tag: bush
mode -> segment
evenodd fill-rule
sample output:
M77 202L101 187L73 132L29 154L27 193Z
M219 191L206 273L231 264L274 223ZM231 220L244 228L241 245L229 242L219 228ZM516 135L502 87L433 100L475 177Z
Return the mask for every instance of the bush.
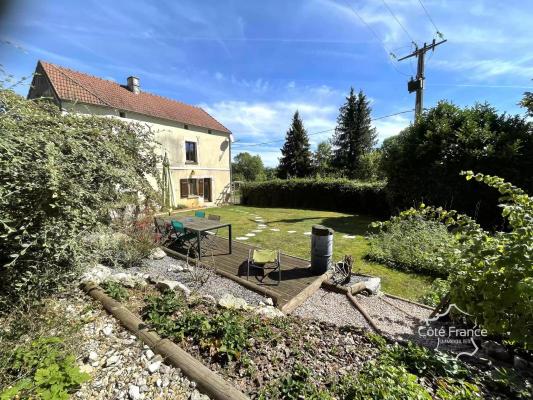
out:
M444 264L457 271L449 276L451 301L474 317L479 324L491 334L496 335L521 345L528 349L533 349L533 334L529 321L533 321L533 270L531 262L533 257L533 199L525 192L500 178L469 171L465 173L467 181L473 179L490 187L497 189L501 196L500 205L502 216L508 225L510 230L493 234L485 230L471 218L455 211L448 211L438 208L421 206L418 210L412 209L402 212L398 218L403 219L412 219L415 215L445 223L455 234L460 244L457 249L459 254L451 258L442 257Z
M241 186L241 198L242 204L264 207L274 207L301 208L364 213L382 216L388 216L388 209L383 182L361 182L344 179L291 179L289 180L275 180L263 182L247 183Z
M429 306L435 307L438 305L445 295L449 293L450 289L450 285L449 281L444 279L436 278L432 283L430 290L421 298L421 302Z
M45 100L26 100L10 91L0 89L0 214L0 294L0 312L15 303L27 306L71 280L86 258L84 239L99 225L109 223L111 211L133 197L137 200L137 193L147 202L156 196L148 180L148 175L157 176L156 164L157 158L153 150L153 136L145 127L110 118L72 114L63 115L57 106Z
M449 262L444 263L443 258L453 259L458 243L453 235L449 233L447 228L444 224L434 221L429 221L417 216L410 219L400 219L393 217L389 221L371 224L375 227L380 228L378 232L369 236L369 249L368 258L394 268L422 272L445 277L452 272L453 263Z
M529 191L533 190L533 145L532 122L520 116L499 115L495 109L486 104L480 104L462 109L448 102L439 102L437 106L424 113L414 124L409 126L398 135L385 140L382 147L383 155L382 164L387 180L387 191L395 208L400 209L422 202L432 205L452 208L476 218L484 226L500 225L502 221L496 206L498 195L482 185L468 185L458 176L461 170L470 169L493 175L497 175L509 180Z

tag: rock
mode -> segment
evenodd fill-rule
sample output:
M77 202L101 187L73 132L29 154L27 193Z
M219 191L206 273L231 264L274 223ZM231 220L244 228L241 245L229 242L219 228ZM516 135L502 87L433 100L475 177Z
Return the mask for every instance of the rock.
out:
M138 386L134 385L130 385L128 389L128 395L131 400L137 400L141 398L140 388Z
M106 367L107 367L111 366L115 364L119 361L120 357L118 355L114 355L110 357L106 360Z
M98 284L106 280L112 273L111 269L101 264L97 264L97 265L85 271L80 278L82 282L90 281L94 282Z
M364 291L368 292L373 295L377 295L379 293L381 286L381 278L377 277L372 277L364 281L365 285L365 289Z
M183 272L184 270L184 269L181 265L177 265L177 264L168 268L167 272Z
M172 291L177 290L181 291L187 298L191 293L191 290L185 285L182 283L178 281L168 280L156 280L155 283L156 288L160 290L161 291Z
M156 384L157 387L162 387L162 381L159 377L159 379L157 379Z
M121 284L126 287L133 288L137 286L143 287L146 286L146 281L140 276L130 274L121 272L111 275L107 280L113 281Z
M110 336L113 330L112 326L108 325L106 326L102 329L103 334L106 336Z
M222 296L218 302L219 306L230 309L238 309L249 310L250 308L249 304L244 299L236 297L229 293L227 293Z
M80 372L91 374L94 370L94 369L91 365L87 364L84 364L79 367Z
M282 311L272 306L268 305L269 306L264 306L258 307L253 311L258 314L259 314L268 318L284 317L285 315Z
M91 351L88 356L88 360L93 361L91 362L97 361L99 357L98 358L98 354L94 351Z
M153 358L155 354L154 353L152 350L148 349L145 353L146 358L149 360Z
M210 303L215 304L216 304L216 300L214 296L207 294L205 295L203 295L202 298Z
M516 369L523 370L527 370L531 367L529 367L529 362L523 358L517 355L516 354L513 358L513 365Z
M265 300L265 302L267 305L274 306L274 303L272 298L268 297Z
M209 397L200 393L199 391L195 389L191 394L189 398L189 400L209 400Z
M154 260L158 260L166 257L166 253L160 248L158 247L153 249L148 257L150 259Z
M150 373L154 373L159 370L159 369L161 365L161 361L156 361L148 365L148 368L147 368Z
M494 341L486 341L482 343L482 347L487 353L491 357L498 360L505 361L512 361L512 356L506 348L502 345Z

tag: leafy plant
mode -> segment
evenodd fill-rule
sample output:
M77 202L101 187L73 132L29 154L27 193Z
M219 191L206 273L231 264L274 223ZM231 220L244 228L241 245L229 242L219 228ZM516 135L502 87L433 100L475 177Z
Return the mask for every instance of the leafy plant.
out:
M75 357L70 354L66 354L62 346L64 341L57 337L46 337L33 341L28 345L17 348L14 352L9 373L14 377L15 384L0 393L0 400L7 400L23 397L33 397L45 400L68 399L71 392L91 377L87 374L81 372L75 362Z
M395 218L400 219L424 218L436 220L446 224L456 237L459 243L457 256L452 258L443 257L443 262L456 269L456 273L449 275L451 301L470 314L491 334L500 336L529 349L533 348L533 334L529 321L533 320L533 269L530 264L533 256L533 198L522 190L500 178L468 171L464 173L467 180L475 180L497 190L501 194L500 207L508 228L493 234L483 229L477 222L465 215L452 211L421 205L419 209L408 209Z
M506 368L495 368L485 380L486 385L493 390L503 394L512 398L521 399L529 399L533 398L533 385L530 378L527 378L519 374L514 370Z
M430 290L421 298L422 303L434 307L436 307L444 296L449 293L450 289L450 285L449 281L441 278L436 278L432 283Z
M104 289L105 293L115 300L120 302L129 299L129 292L121 283L112 281L104 281L100 286Z
M140 124L132 124L112 118L63 113L55 104L45 100L26 100L11 91L0 89L0 186L0 273L0 312L7 310L14 304L28 306L72 280L89 256L84 238L100 225L109 223L111 212L128 201L140 202L138 194L149 204L156 196L147 176L157 176L157 157L153 151L153 134Z
M453 261L444 262L443 257L453 260L458 243L453 235L449 233L445 225L436 221L427 220L421 217L415 217L408 219L398 219L394 217L388 221L374 223L370 226L380 229L369 236L369 248L368 259L383 263L394 268L422 272L445 277L452 272Z

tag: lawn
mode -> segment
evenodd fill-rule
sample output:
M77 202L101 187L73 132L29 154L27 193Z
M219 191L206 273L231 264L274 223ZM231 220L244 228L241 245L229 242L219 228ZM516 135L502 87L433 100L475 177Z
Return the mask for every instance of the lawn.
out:
M346 254L353 255L355 262L355 271L382 277L383 291L414 300L419 300L429 289L432 279L426 276L394 270L383 265L365 260L368 244L364 236L367 231L369 225L374 219L368 216L356 215L335 212L295 209L251 207L234 205L206 210L206 213L220 215L223 220L232 223L233 233L233 239L240 238L248 238L245 242L266 248L281 249L284 253L304 258L310 260L310 236L303 234L311 231L312 225L320 224L334 229L334 259L339 260ZM254 215L262 217L266 226L261 232L255 232L255 236L250 237L244 236L259 228ZM195 211L188 211L179 215L193 215ZM291 234L287 231L296 231ZM280 229L275 231L270 229Z

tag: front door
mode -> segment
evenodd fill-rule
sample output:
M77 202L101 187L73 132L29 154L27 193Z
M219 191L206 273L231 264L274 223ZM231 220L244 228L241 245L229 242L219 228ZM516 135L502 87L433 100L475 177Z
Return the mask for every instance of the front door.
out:
M211 178L204 178L204 200L211 202L212 201L211 190Z

